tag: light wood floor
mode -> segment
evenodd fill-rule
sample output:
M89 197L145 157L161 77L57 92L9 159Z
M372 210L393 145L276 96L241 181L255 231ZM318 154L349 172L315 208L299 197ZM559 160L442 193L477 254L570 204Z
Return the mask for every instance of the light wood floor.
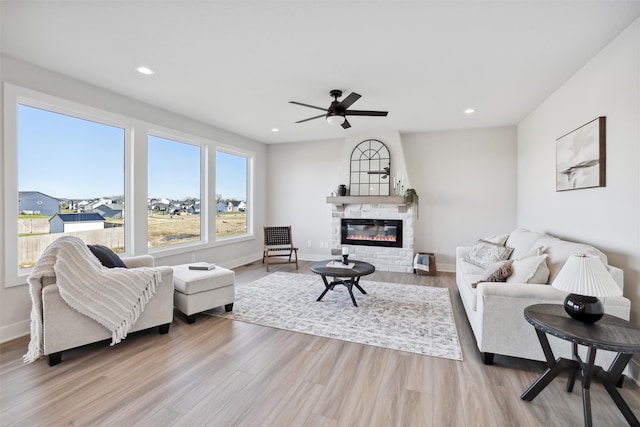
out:
M464 362L424 356L295 333L207 316L199 316L191 326L177 313L168 335L158 335L156 329L133 334L115 348L104 342L65 352L61 365L49 367L44 359L28 365L21 363L29 340L22 338L0 345L0 426L7 426L175 426L470 426L583 426L581 392L578 384L572 394L564 392L564 380L553 381L533 402L523 402L518 396L544 371L543 363L496 356L494 366L485 366L481 362L455 286L454 273L440 273L435 277L395 273L377 272L365 279L449 288L463 352ZM594 426L622 426L627 424L600 384L596 382L591 386ZM258 262L235 270L237 286L242 286L265 275L263 266ZM640 418L640 390L628 379L621 393L636 415ZM272 267L272 271L296 271L287 265ZM302 263L298 273L309 273L310 263Z

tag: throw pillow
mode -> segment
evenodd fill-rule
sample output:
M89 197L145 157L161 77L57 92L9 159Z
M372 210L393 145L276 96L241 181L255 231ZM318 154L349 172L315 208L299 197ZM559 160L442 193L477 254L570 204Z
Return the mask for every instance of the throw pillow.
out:
M508 259L514 249L509 247L489 242L480 239L470 250L467 256L462 260L486 269L491 264L500 261Z
M541 246L538 240L545 236L545 234L536 232L532 232L525 229L520 228L511 232L505 244L506 245L514 248L511 258L514 259L522 259L533 245Z
M528 257L518 260L514 260L512 265L513 271L511 276L507 280L508 283L524 283L547 284L549 277L549 269L547 265L547 260L549 256L546 254Z
M500 235L494 235L480 240L482 240L492 243L504 246L509 236L509 234L504 234Z
M101 245L87 245L91 251L99 260L103 266L110 268L127 268L123 261L109 248L105 246Z
M471 284L472 288L476 288L478 283L485 282L506 282L508 277L512 274L512 260L507 260L505 261L501 261L491 264L485 271L481 279L477 282Z

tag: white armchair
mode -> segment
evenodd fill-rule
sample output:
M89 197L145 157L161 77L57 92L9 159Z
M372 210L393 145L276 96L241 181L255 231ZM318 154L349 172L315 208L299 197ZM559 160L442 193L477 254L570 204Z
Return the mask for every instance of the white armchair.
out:
M112 338L111 332L97 322L73 309L62 299L54 278L45 278L42 281L43 349L50 366L60 363L62 359L62 352L69 349ZM130 331L133 332L158 326L160 334L166 334L173 319L173 271L171 267L156 267L161 271L162 281L158 286L156 293L149 301L144 310ZM151 255L144 255L122 259L128 268L143 267L154 267L154 261Z

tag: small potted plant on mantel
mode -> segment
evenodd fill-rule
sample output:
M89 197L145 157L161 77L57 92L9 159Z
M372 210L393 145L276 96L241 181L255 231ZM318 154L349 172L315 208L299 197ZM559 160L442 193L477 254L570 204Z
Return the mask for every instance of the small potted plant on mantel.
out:
M414 188L408 188L405 192L404 196L404 200L407 205L411 205L413 203L417 204L416 205L416 213L419 218L419 197L416 192Z

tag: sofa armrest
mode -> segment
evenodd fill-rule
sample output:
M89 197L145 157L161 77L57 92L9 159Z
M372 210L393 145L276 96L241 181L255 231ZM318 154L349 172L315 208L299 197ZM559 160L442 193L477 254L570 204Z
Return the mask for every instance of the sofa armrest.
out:
M504 300L506 297L512 301L519 300L524 301L524 306L543 303L549 303L562 304L567 293L556 289L548 285L517 283L506 283L485 282L477 284L478 300L478 306L482 305L484 309L493 300ZM605 306L605 312L624 318L628 321L630 313L630 300L625 297L606 297L608 298L600 298ZM492 309L500 313L500 304Z
M456 259L459 260L463 259L466 255L467 256L472 247L468 246L458 246L460 247L456 247Z
M147 267L154 267L154 258L150 255L140 255L138 256L134 256L121 259L128 268Z
M478 321L476 338L480 352L502 354L536 360L545 360L534 329L524 318L524 309L528 306L536 304L563 304L566 293L555 289L548 285L513 283L490 283L484 282L477 285L477 312L479 316ZM606 313L627 320L630 316L630 300L624 297L603 298ZM550 340L556 356L571 357L570 346L565 342L558 344L555 338ZM596 362L602 366L607 366L611 363L610 357L604 363L601 354Z

